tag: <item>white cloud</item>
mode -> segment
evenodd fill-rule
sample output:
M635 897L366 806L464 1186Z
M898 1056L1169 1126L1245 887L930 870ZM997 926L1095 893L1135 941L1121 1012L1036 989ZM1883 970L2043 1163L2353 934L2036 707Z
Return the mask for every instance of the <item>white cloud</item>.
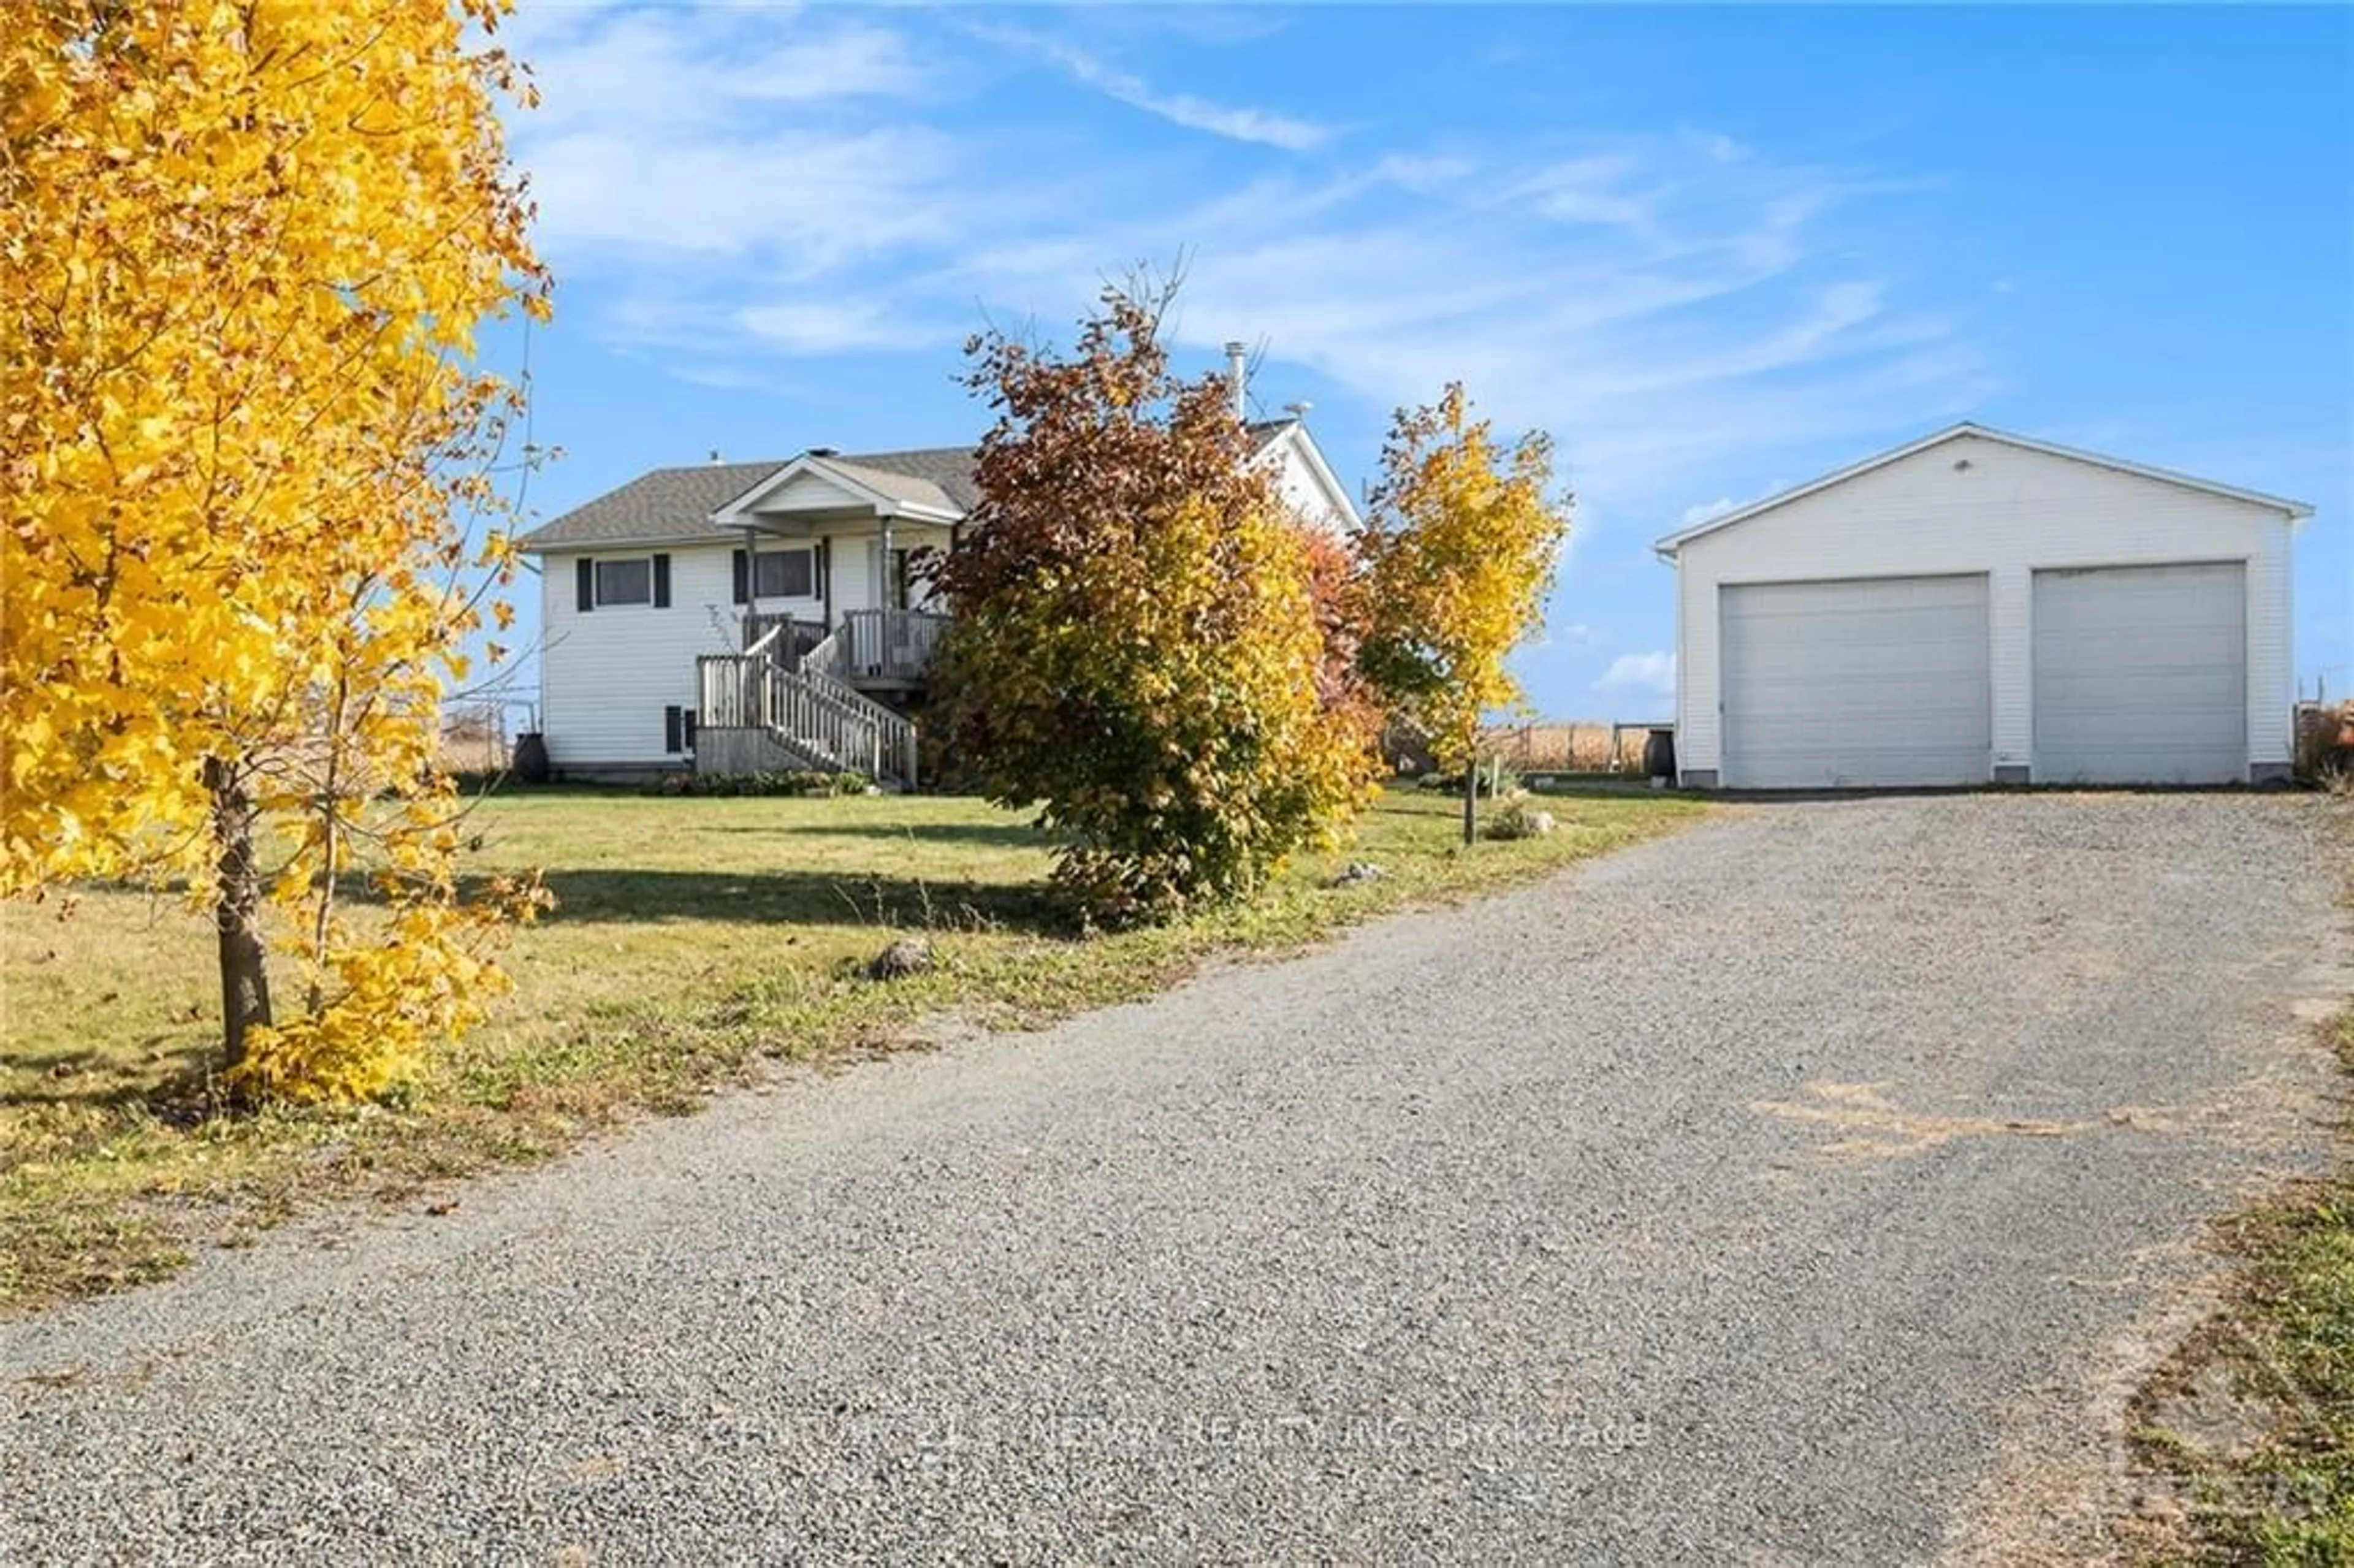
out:
M1606 694L1643 694L1672 697L1675 688L1676 659L1672 652L1620 654L1594 684L1595 691Z
M527 143L525 154L541 210L540 235L559 252L687 253L725 259L759 252L801 270L821 269L878 248L950 242L955 233L956 211L938 197L958 161L949 139L918 126L896 126L843 135L788 130L753 139L678 139L585 129Z
M820 355L867 348L885 349L912 348L938 341L941 334L875 299L853 297L799 300L750 307L737 313L737 322L746 332L788 353Z
M1715 500L1685 506L1678 519L1678 529L1688 528L1741 509L1790 488L1788 482L1777 479L1741 496L1723 495Z
M599 281L596 328L642 344L675 344L708 374L781 356L937 345L944 356L982 319L1068 322L1102 284L1138 259L1192 259L1172 336L1195 349L1239 337L1267 344L1275 397L1283 365L1307 366L1375 409L1426 400L1460 378L1501 428L1553 430L1560 471L1639 536L1654 536L1694 493L1742 494L1760 461L1798 442L1861 441L1966 406L1985 372L1957 321L1907 299L1881 273L1848 220L1892 185L1671 126L1548 146L1532 135L1484 145L1463 135L1335 155L1332 128L1171 94L1053 38L985 32L1153 112L1228 136L1306 152L1239 185L1206 180L1199 143L1150 154L1078 148L1013 90L998 88L985 132L944 108L959 90L989 90L982 61L959 60L920 30L949 25L970 54L973 26L917 15L847 23L826 12L663 10L616 13L535 11L549 114L521 119L515 143L542 207L542 240L565 279Z
M903 35L868 25L811 25L806 17L795 18L792 36L779 37L779 13L748 14L723 7L601 12L593 6L525 6L500 31L499 41L529 62L542 101L525 125L527 132L547 133L583 126L606 127L620 117L641 125L725 127L744 103L801 103L872 97L915 99L932 84L934 73L918 64Z
M1143 79L1106 63L1087 52L1041 34L998 27L975 27L978 36L1016 47L1057 64L1074 79L1121 102L1179 125L1231 139L1299 152L1320 147L1334 135L1332 128L1268 111L1219 104L1187 94L1155 91Z
M1637 189L1641 166L1626 149L1575 157L1549 166L1518 185L1517 196L1545 216L1566 222L1640 227L1655 221L1663 196L1656 190Z
M749 371L724 366L707 366L669 358L662 366L664 373L675 379L692 384L731 391L764 387L770 385Z
M1689 131L1685 134L1687 142L1713 162L1723 164L1738 162L1750 155L1750 150L1735 139L1721 133Z

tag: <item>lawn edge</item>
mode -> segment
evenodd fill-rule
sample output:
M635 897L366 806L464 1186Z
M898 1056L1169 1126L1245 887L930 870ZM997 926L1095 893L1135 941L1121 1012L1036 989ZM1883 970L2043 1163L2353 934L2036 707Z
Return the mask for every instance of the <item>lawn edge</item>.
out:
M2209 1224L2202 1239L2223 1266L2207 1283L2214 1298L2131 1392L2121 1435L2136 1496L2112 1498L2107 1533L2125 1561L2141 1564L2258 1562L2293 1563L2354 1561L2354 1353L2316 1384L2282 1350L2295 1322L2309 1315L2327 1321L2354 1346L2354 995L2347 995L2330 1014L2308 1026L2311 1044L2331 1060L2327 1121L2332 1149L2330 1168L2290 1178ZM2246 1440L2221 1453L2178 1431L2176 1411L2196 1397L2212 1400L2218 1378L2229 1384L2228 1414L2244 1426ZM2339 881L2341 908L2354 913L2354 802L2325 801L2324 852Z
M1692 829L1717 813L1703 803L1684 816L1650 822L1630 838L1562 860L1502 863L1476 881L1395 895L1332 894L1308 930L1215 930L1222 911L1167 928L1184 947L1122 973L1116 986L1006 1011L983 992L941 1007L913 992L905 1008L818 1010L821 1033L776 1049L790 1026L747 1003L760 989L758 980L700 999L687 1021L699 1046L676 1061L679 1072L640 1086L641 1091L585 1109L565 1105L523 1127L500 1120L504 1109L448 1093L407 1110L371 1106L341 1110L272 1110L233 1128L270 1142L273 1160L313 1152L271 1181L115 1204L107 1215L130 1240L121 1266L60 1282L24 1281L22 1255L0 1251L0 1323L160 1285L217 1252L247 1249L270 1234L340 1209L376 1217L421 1203L431 1213L453 1185L546 1166L670 1117L695 1114L716 1099L811 1072L831 1075L883 1057L937 1048L944 1027L960 1040L1034 1033L1096 1012L1159 997L1224 964L1295 960L1392 918L1456 909L1575 873L1606 856ZM190 1214L207 1222L186 1229Z

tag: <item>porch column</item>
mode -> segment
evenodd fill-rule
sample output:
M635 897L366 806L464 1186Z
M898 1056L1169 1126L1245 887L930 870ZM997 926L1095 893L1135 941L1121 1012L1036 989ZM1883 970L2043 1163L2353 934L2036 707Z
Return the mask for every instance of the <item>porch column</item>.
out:
M753 526L747 524L741 529L745 563L745 601L742 611L740 647L748 647L754 639L754 631L758 617L757 561L755 546L758 534Z
M889 602L892 591L892 577L891 556L893 546L893 521L891 513L884 513L881 518L880 551L878 561L877 609L886 612L893 609Z

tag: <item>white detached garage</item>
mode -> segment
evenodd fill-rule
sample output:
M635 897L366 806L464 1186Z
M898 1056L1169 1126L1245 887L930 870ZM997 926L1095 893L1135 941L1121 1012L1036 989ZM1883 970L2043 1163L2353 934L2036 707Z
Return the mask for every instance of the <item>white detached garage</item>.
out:
M2292 750L2291 528L2309 506L1965 424L1662 539L1657 548L1678 570L1677 754L1685 784L1744 789L1865 788L1988 783L2220 783L2285 778Z

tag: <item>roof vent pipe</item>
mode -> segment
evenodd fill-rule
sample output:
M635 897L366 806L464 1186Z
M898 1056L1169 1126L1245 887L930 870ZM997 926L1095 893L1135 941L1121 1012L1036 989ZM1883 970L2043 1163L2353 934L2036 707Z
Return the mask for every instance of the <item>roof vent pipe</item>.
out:
M720 465L723 461L722 454L720 449L711 449L709 454L709 462L714 465Z
M1225 345L1235 416L1238 422L1247 422L1246 386L1247 375L1247 345L1242 341L1229 341Z

